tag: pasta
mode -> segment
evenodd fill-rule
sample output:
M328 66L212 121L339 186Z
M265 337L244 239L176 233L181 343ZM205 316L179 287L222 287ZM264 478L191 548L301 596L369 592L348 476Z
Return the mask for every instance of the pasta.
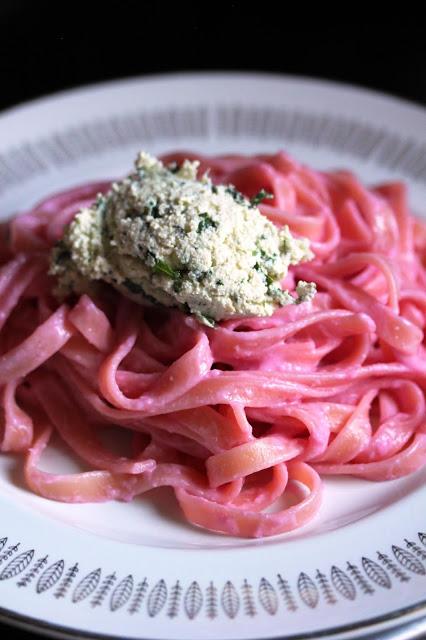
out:
M280 151L276 155L204 157L186 153L169 154L164 161L200 160L200 174L208 169L214 183L232 184L250 198L263 188L274 196L260 205L261 212L277 225L287 224L295 236L309 237L315 260L291 268L282 286L291 291L298 279L316 283L318 292L312 301L281 307L271 316L227 320L210 329L175 308L141 307L106 285L95 298L84 295L59 303L52 294L53 279L47 275L49 252L77 211L109 188L110 182L93 183L54 195L0 227L0 450L23 453L25 479L30 490L45 498L68 502L127 501L160 485L172 487L186 519L192 524L227 535L257 537L274 535L301 527L313 518L321 507L323 476L348 474L375 481L394 479L418 470L426 461L425 401L426 361L423 334L426 317L426 226L409 214L404 184L394 183L367 188L349 171L320 172L307 168ZM89 466L87 471L63 476L40 470L39 460L53 433L57 433L75 455ZM126 457L103 442L102 433L108 427L131 436Z

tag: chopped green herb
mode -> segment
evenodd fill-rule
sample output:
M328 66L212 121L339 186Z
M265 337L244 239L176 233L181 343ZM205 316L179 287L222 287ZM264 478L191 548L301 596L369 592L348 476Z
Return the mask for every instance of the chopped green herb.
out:
M225 191L230 195L231 195L236 203L242 205L246 205L248 204L246 199L243 194L238 191L235 187L235 186L231 184L226 187Z
M224 284L222 280L221 279L217 279L219 280L216 280L216 285L219 286L223 286Z
M201 218L201 219L198 225L197 232L197 233L201 233L202 232L208 228L217 228L218 226L218 222L217 222L210 217L208 213L201 213L199 217Z
M180 276L179 272L176 271L171 267L165 261L157 259L156 263L154 264L153 269L154 273L167 276L173 279L178 279Z
M250 199L250 206L253 208L258 206L262 200L266 199L270 199L274 197L272 193L269 192L264 189L261 189L255 196Z
M275 281L273 277L271 275L267 274L265 276L267 287L270 287Z
M212 185L211 188L212 192L215 194L219 193L218 192L218 189L216 185Z
M175 293L179 293L181 291L183 284L183 283L181 279L175 279L175 280L173 284L173 290Z

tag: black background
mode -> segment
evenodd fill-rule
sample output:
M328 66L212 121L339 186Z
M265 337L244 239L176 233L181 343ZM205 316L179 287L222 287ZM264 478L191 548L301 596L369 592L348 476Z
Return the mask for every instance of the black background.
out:
M283 2L225 2L215 3L119 1L103 2L53 2L13 0L0 0L0 110L39 96L73 86L126 76L174 71L219 69L258 70L327 78L373 88L426 104L426 40L423 20L419 17L417 24L397 20L385 22L354 21L351 15L353 7L345 6L346 17L340 23L330 19L306 21L307 16L294 17L288 13L288 7ZM32 634L0 626L0 632L10 638L32 638Z
M14 0L0 0L0 109L40 95L81 84L124 76L180 70L219 69L263 70L328 78L367 86L426 103L426 37L422 18L405 24L401 19L387 22L355 22L351 14L356 12L352 6L345 6L346 19L339 22L329 20L306 22L306 16L290 17L287 3L259 0L254 5L246 0L235 2L218 2L178 0L174 2L119 0L97 2ZM279 16L278 6L284 15Z

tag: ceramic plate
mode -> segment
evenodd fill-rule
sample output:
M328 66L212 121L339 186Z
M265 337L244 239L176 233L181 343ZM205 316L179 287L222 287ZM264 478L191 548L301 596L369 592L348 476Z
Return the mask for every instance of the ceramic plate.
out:
M324 505L320 515L308 526L293 533L262 540L233 539L198 530L185 523L172 496L167 490L124 504L69 505L51 502L30 494L23 486L19 458L0 456L0 603L4 617L51 633L79 636L108 636L173 640L334 637L357 637L375 632L383 639L391 627L404 624L403 638L411 636L424 624L418 619L426 613L426 470L401 480L377 484L355 479L327 479ZM426 111L395 99L354 88L309 80L263 75L221 74L187 74L126 80L74 90L15 108L0 117L0 209L3 219L30 205L47 193L85 181L124 175L141 147L156 154L180 148L205 153L277 151L281 147L317 168L349 167L368 182L402 177L409 184L412 209L426 217ZM43 462L47 468L71 468L58 449Z

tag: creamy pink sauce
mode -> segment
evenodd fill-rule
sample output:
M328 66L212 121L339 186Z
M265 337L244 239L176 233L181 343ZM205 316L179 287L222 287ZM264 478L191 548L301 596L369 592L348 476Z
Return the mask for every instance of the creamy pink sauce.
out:
M87 295L58 304L52 294L53 280L47 275L49 252L77 211L111 186L108 182L88 184L50 197L0 228L0 450L22 453L28 488L46 498L69 502L126 501L155 487L172 486L185 517L192 524L229 535L255 537L274 535L303 526L321 509L322 476L351 474L370 480L389 480L414 472L426 463L425 399L426 355L423 337L426 315L426 226L409 214L404 184L394 183L367 188L349 171L317 172L284 155L201 157L187 153L174 153L163 160L199 159L215 183L230 183L250 198L263 188L275 195L259 208L277 226L288 224L294 235L309 237L315 260L292 268L283 285L292 291L297 278L315 282L319 291L312 302L280 308L272 316L223 321L211 330L174 309L148 310L107 289L91 300ZM38 468L39 459L53 431L93 470L70 475L50 474ZM113 425L132 434L132 449L126 458L105 446L100 436L103 428ZM299 497L297 504L273 513L263 512L287 491Z

